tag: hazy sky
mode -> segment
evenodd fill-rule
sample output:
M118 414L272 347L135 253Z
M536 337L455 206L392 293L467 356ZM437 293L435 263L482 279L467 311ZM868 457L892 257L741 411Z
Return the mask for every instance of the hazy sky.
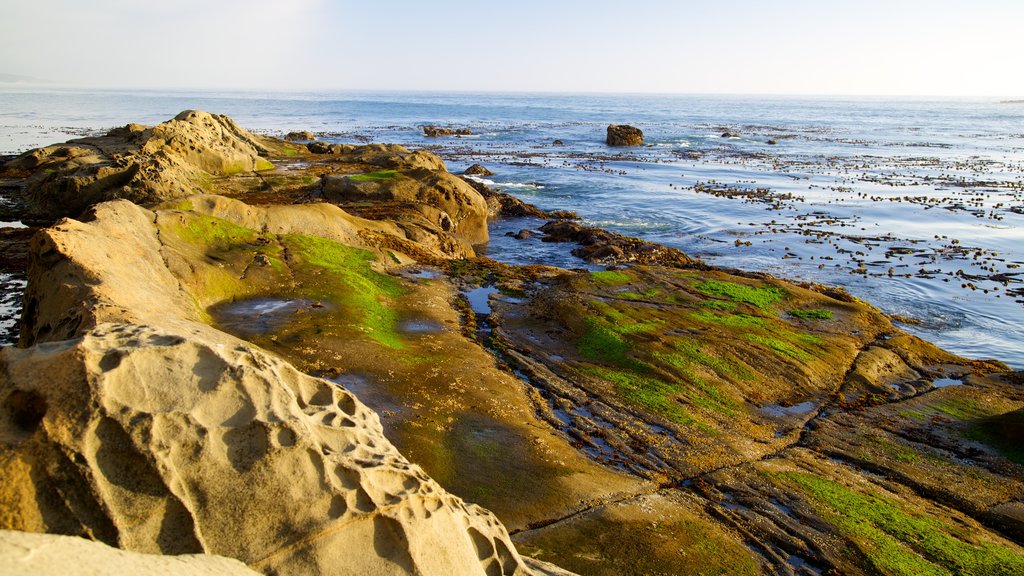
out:
M359 89L910 95L972 95L1024 97L1021 26L1024 21L1024 0L528 0L500 2L449 0L162 0L0 0L0 72L89 86L298 90Z

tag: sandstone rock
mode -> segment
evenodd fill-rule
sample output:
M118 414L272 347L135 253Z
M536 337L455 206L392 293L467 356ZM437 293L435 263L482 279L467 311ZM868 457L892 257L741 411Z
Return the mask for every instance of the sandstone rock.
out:
M323 195L328 200L342 202L384 202L415 203L428 209L423 213L430 218L432 210L440 211L431 218L437 226L447 219L452 223L448 232L472 245L487 242L487 206L483 197L463 180L447 172L424 169L385 171L363 175L345 176L327 175L322 178Z
M236 560L210 555L192 555L164 556L122 551L94 541L73 537L12 531L0 531L0 564L7 573L43 576L89 575L138 576L258 576L259 574Z
M33 312L27 321L25 347L0 350L0 528L84 536L128 550L170 554L206 552L239 559L260 572L291 574L556 574L522 562L501 524L490 514L447 493L417 467L405 460L383 435L378 417L339 385L303 374L282 360L203 323L202 285L193 285L188 269L217 266L162 236L154 222L175 218L176 211L151 212L125 201L96 205L91 223L68 220L40 234L29 271ZM357 218L330 218L345 214L333 206L254 208L213 196L189 199L190 206L248 223L272 223L282 232L302 226L334 226L335 237L363 237Z
M311 141L315 140L315 136L312 132L308 131L293 131L285 135L284 140L289 141Z
M272 164L263 157L269 154L268 142L238 127L229 117L197 111L184 111L172 120L151 128L133 124L112 130L106 136L80 139L30 151L7 163L4 168L31 172L25 191L29 216L35 220L51 221L59 217L78 215L89 206L107 200L124 198L137 203L155 202L195 194L208 185L211 176L273 168Z
M462 173L465 175L488 176L494 175L494 173L482 165L480 164L474 164L469 167Z
M643 144L643 134L641 130L635 127L627 125L613 125L607 126L607 132L606 143L610 146L638 146Z

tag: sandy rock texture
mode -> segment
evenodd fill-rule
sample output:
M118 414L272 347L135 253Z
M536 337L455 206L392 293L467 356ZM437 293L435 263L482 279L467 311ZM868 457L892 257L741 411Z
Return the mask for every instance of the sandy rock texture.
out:
M529 569L517 554L504 528L493 515L450 494L404 458L384 436L377 416L341 386L302 373L280 359L205 324L202 296L217 262L186 251L197 233L208 243L235 230L227 220L201 214L175 228L175 211L154 213L124 201L97 205L89 223L67 220L40 235L30 270L30 315L25 323L26 349L5 348L0 356L0 526L7 529L83 536L129 550L164 554L211 553L239 559L259 571L287 574L551 574L540 563ZM273 215L200 196L190 206L261 226L310 227L324 209L341 212L334 206L283 207ZM331 233L339 239L359 236L342 218ZM305 217L288 216L288 210L306 211Z
M173 119L153 127L132 124L111 130L105 136L84 138L27 152L9 162L4 169L31 174L25 185L25 200L30 218L51 221L62 216L75 216L91 205L102 201L123 198L138 203L155 202L197 193L209 188L212 176L271 169L273 165L266 159L275 145L270 140L256 136L241 128L226 116L191 110L181 113Z
M121 550L81 538L14 531L0 531L0 566L4 567L5 573L28 574L39 576L63 576L69 574L84 576L128 575L221 576L255 576L259 574L236 560L209 555L192 555L170 556L140 554Z

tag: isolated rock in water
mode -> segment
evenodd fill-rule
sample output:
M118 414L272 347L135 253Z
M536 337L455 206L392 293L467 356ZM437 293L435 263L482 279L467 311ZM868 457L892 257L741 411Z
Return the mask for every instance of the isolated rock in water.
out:
M114 576L134 576L143 574L149 576L258 576L260 575L237 560L211 555L195 555L163 556L123 551L94 541L74 537L13 531L0 531L0 566L14 574L31 574L37 576L64 576L78 574L104 574Z
M738 133L730 131L724 131L720 136L721 138L726 139L739 138L740 136Z
M285 135L284 140L289 141L310 141L315 140L315 136L312 132L308 131L295 131L289 133Z
M483 196L463 180L445 171L422 169L387 170L357 175L327 175L322 178L322 190L325 198L332 201L345 202L414 203L429 209L425 214L430 214L432 219L441 229L470 244L479 244L488 241L487 220L488 208Z
M480 164L473 164L462 173L465 175L488 176L494 175L494 173L482 165Z
M198 111L185 111L171 120L151 128L134 124L112 130L104 136L79 139L30 151L6 163L4 169L31 173L26 182L26 201L30 218L51 221L63 216L76 216L89 206L107 200L123 198L138 203L157 202L201 192L210 185L211 176L270 169L274 166L262 156L269 155L271 143L240 128L229 117Z
M608 125L607 132L606 143L610 146L638 146L643 144L643 134L641 130L635 127L627 125Z
M435 137L455 135L457 136L472 135L473 133L469 128L459 128L457 129L433 126L423 126L424 136L431 137Z

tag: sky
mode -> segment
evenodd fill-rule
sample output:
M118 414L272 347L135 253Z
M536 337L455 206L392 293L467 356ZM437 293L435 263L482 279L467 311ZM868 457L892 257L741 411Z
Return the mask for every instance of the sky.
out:
M285 91L378 90L864 95L1024 97L1020 32L1024 16L1024 0L520 0L514 1L406 0L0 0L0 72L84 87Z

